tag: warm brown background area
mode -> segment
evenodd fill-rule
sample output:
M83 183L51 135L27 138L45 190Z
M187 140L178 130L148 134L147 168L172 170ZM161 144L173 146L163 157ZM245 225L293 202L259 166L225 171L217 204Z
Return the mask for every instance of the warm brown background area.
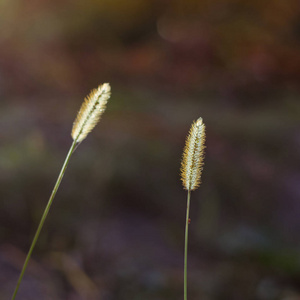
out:
M69 0L61 1L39 0L0 0L0 299L10 299L27 251L71 141L70 133L73 121L84 97L100 83L111 82L112 94L107 110L99 124L75 152L54 202L20 289L17 299L94 300L183 300L183 246L186 196L179 179L179 168L185 137L192 121L201 116L207 127L207 146L202 186L192 196L189 257L189 300L300 300L300 294L300 57L300 1L266 0L183 0L179 1L155 0Z

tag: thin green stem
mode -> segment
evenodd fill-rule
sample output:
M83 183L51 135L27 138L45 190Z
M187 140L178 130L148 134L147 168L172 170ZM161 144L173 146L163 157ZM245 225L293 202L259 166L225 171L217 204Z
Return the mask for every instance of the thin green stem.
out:
M187 203L186 218L185 233L185 237L184 256L184 300L187 300L187 261L188 243L188 233L189 219L190 201L190 196L191 192L189 189L187 197Z
M71 156L74 151L75 147L77 143L76 140L74 140L67 155L63 165L52 192L39 224L36 232L27 255L21 272L15 289L12 298L12 300L14 300L17 294L18 290L26 269L32 253L39 236L42 228L44 224L46 218L48 214L54 198L61 182L65 172Z

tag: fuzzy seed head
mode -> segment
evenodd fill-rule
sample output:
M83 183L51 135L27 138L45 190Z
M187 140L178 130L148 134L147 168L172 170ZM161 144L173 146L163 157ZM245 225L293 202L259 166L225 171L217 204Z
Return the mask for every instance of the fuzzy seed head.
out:
M205 126L201 117L197 121L193 122L188 135L183 153L183 156L181 164L181 179L185 190L192 191L198 188L201 182L201 176L203 165L204 156L205 130Z
M74 122L71 135L74 141L78 142L78 143L84 140L88 134L95 126L98 122L100 120L101 116L105 110L107 102L110 97L111 93L111 89L109 83L103 83L105 84L99 85L97 89L93 89L90 93L85 99L80 109Z

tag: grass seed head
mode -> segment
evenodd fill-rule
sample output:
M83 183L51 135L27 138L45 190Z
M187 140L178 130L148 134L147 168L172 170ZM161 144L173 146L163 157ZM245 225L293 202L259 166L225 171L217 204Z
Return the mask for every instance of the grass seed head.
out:
M78 143L84 140L88 134L96 125L100 119L102 115L105 110L107 102L110 97L111 93L111 89L109 83L103 83L105 84L99 85L97 89L93 89L90 93L85 99L80 109L74 122L71 135L74 141L78 142Z
M201 117L197 121L193 122L188 135L186 141L185 147L183 152L183 156L181 164L181 179L185 190L192 191L198 188L201 182L201 175L203 166L205 142L205 126Z

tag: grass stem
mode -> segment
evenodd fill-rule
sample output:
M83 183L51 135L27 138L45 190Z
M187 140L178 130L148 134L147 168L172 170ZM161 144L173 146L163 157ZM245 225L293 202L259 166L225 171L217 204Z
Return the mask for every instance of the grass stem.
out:
M184 256L184 300L187 300L187 261L188 243L188 234L189 220L190 202L190 196L191 192L192 191L188 190L187 201L186 219L185 232L185 237Z
M20 285L27 267L29 261L32 253L41 231L45 221L48 214L54 198L67 168L70 158L76 146L77 142L78 141L74 140L67 155L63 165L52 192L39 224L36 232L27 255L23 266L15 289L12 298L12 300L14 300L17 294Z

